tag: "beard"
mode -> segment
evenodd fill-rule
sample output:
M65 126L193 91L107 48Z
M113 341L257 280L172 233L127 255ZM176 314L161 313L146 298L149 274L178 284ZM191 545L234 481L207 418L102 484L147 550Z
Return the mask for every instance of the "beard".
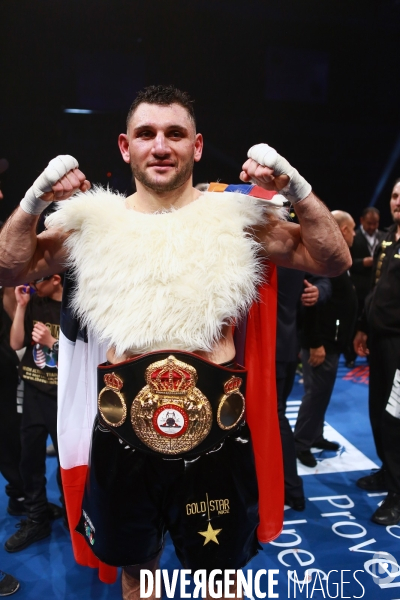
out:
M392 218L395 224L399 226L400 224L400 212L398 211L394 212L392 212Z
M155 180L149 176L147 172L139 168L136 164L131 161L131 168L134 179L140 182L146 188L158 193L169 192L177 189L187 182L190 177L192 176L194 163L194 159L193 159L184 164L180 171L176 170L174 175L169 180L160 182Z

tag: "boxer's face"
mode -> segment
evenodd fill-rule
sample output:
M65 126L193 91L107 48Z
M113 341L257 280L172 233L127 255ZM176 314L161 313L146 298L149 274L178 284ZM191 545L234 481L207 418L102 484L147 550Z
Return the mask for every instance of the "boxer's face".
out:
M179 188L191 178L194 163L200 160L202 152L203 142L201 134L196 134L194 124L185 108L178 104L163 106L153 104L141 103L133 114L126 134L121 134L119 140L120 149L125 162L130 163L135 179L147 188L159 193L168 192Z
M392 192L390 202L390 208L393 220L397 225L400 225L400 182L394 186Z

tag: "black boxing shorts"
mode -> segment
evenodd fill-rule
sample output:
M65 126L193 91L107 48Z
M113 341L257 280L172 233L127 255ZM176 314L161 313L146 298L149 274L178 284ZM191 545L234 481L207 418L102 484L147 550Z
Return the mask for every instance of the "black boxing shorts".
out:
M170 533L177 555L185 569L240 569L259 551L256 533L258 524L258 489L249 429L243 418L245 375L243 368L216 365L187 353L174 352L145 354L132 369L132 361L115 365L99 366L99 413L94 425L89 468L82 508L82 515L76 530L83 535L96 556L105 563L117 566L128 566L146 563L157 556L162 550L166 533Z

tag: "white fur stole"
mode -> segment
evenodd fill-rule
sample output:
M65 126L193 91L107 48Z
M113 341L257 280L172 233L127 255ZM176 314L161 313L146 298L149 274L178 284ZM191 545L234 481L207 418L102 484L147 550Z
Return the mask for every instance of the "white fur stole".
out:
M152 214L142 213L126 208L124 196L98 187L84 194L78 194L69 200L58 203L58 210L47 218L45 226L72 232L65 243L69 252L69 265L75 272L77 283L72 302L73 308L84 324L103 342L115 347L117 355L167 349L210 351L220 337L222 327L244 313L255 299L262 274L258 244L247 231L256 225L267 221L266 212L273 211L263 202L239 193L205 193L197 200L177 210Z

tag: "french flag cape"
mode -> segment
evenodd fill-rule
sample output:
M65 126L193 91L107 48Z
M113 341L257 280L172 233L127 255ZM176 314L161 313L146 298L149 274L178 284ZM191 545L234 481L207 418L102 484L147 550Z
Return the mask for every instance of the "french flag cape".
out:
M68 272L65 278L61 320L59 373L58 378L58 440L62 480L75 560L81 565L98 568L100 580L106 583L115 583L118 569L103 563L97 559L81 535L73 531L81 516L81 506L88 467L92 428L97 411L97 365L106 361L106 346L98 343L89 332L83 329L69 308L71 292L75 283ZM259 489L260 524L258 530L258 539L265 544L277 537L282 530L284 497L282 457L277 408L275 371L276 322L277 300L277 278L275 266L266 260L266 273L265 282L259 289L259 300L252 305L246 319L235 328L235 341L237 353L237 362L244 365L248 370L246 397L246 418L252 435ZM210 184L209 191L229 191L239 192L267 200L275 194L253 185L229 185L219 184Z

